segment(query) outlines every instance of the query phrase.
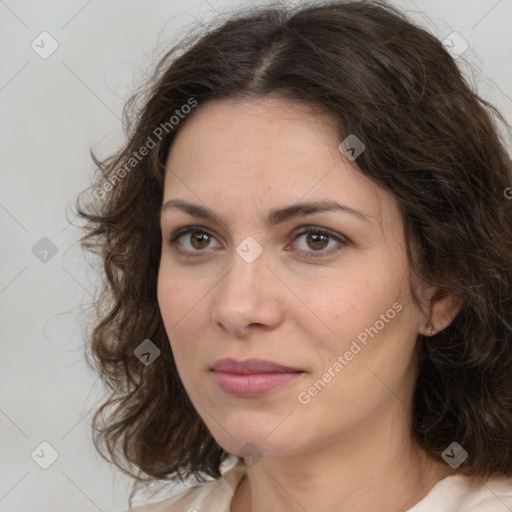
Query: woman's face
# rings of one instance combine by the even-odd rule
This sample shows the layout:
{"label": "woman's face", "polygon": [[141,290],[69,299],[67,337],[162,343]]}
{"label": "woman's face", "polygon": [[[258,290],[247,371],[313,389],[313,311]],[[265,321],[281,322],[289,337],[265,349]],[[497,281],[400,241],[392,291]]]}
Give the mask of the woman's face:
{"label": "woman's face", "polygon": [[[158,281],[158,301],[181,380],[195,408],[219,444],[229,452],[243,456],[285,457],[307,453],[338,443],[366,440],[376,428],[388,428],[407,417],[415,379],[414,344],[426,321],[413,302],[409,292],[410,277],[403,232],[403,223],[396,199],[365,176],[337,149],[341,142],[326,119],[286,100],[269,99],[211,102],[180,130],[168,157],[163,204],[175,199],[194,206],[195,211],[168,205],[161,217],[163,241]],[[260,357],[301,372],[242,376],[211,370],[220,358],[243,360]],[[336,202],[348,209],[298,208],[301,204]],[[169,241],[177,231],[190,226],[198,227],[198,232],[180,234],[173,247]],[[414,283],[420,297],[428,292],[420,283]],[[207,219],[199,211],[212,213]]]}

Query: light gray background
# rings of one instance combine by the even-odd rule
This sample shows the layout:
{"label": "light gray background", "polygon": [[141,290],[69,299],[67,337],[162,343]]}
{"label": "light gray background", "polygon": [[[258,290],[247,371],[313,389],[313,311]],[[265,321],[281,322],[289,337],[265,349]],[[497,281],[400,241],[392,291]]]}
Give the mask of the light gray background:
{"label": "light gray background", "polygon": [[[83,330],[97,277],[76,243],[80,235],[71,207],[78,193],[90,184],[93,166],[88,154],[90,145],[103,157],[123,140],[120,115],[131,86],[140,82],[165,50],[187,33],[190,26],[228,8],[252,4],[247,0],[146,0],[52,0],[0,0],[0,39],[3,52],[0,73],[1,186],[0,191],[0,224],[2,229],[0,279],[1,348],[0,407],[1,454],[0,473],[0,512],[56,512],[125,511],[130,482],[99,457],[91,443],[90,416],[102,394],[98,379],[83,361]],[[458,59],[468,73],[467,62],[473,66],[472,79],[480,93],[500,108],[512,123],[512,38],[511,34],[512,0],[395,0],[397,4],[442,40],[457,30],[470,46]],[[51,34],[60,46],[53,54],[44,60],[30,46],[44,30]],[[58,459],[47,469],[40,468],[30,455],[45,440],[58,452]],[[57,253],[43,263],[31,249],[45,236],[57,247]],[[48,449],[37,449],[41,460],[49,456]]]}

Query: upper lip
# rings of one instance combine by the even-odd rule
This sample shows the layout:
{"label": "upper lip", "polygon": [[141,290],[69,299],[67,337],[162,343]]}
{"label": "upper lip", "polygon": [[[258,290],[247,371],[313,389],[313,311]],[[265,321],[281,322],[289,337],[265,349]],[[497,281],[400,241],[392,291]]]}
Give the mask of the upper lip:
{"label": "upper lip", "polygon": [[236,360],[232,358],[224,358],[216,361],[212,367],[212,370],[243,374],[260,373],[274,373],[278,372],[282,373],[287,372],[300,372],[303,370],[282,365],[272,361],[261,359],[252,358],[241,361]]}

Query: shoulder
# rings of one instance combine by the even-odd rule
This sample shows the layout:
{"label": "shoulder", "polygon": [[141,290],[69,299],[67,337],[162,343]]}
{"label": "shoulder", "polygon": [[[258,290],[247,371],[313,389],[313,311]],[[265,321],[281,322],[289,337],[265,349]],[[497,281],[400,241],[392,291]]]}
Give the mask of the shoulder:
{"label": "shoulder", "polygon": [[473,491],[470,502],[468,500],[468,512],[509,512],[512,508],[512,478],[496,478],[490,480],[484,481]]}
{"label": "shoulder", "polygon": [[246,474],[245,465],[238,460],[233,467],[225,472],[221,478],[188,488],[176,495],[159,502],[155,503],[131,508],[124,512],[199,512],[229,512],[233,496],[238,485]]}
{"label": "shoulder", "polygon": [[426,497],[409,510],[409,512],[429,512],[433,510],[440,512],[510,512],[512,508],[512,478],[499,477],[486,480],[480,479],[473,480],[466,476],[460,475],[452,475],[438,482]]}

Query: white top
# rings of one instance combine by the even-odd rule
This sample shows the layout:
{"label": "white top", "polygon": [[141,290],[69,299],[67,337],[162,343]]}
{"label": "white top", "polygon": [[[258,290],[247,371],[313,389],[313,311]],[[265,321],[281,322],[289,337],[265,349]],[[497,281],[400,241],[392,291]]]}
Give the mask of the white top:
{"label": "white top", "polygon": [[[512,478],[496,478],[484,481],[470,489],[470,478],[462,475],[453,475],[440,480],[424,498],[406,512],[512,512]],[[124,512],[230,512],[232,499],[237,487],[246,473],[245,466],[242,461],[237,460],[236,464],[230,469],[224,473],[223,478],[206,482],[201,485],[191,487],[174,496],[154,504],[134,507]]]}

